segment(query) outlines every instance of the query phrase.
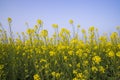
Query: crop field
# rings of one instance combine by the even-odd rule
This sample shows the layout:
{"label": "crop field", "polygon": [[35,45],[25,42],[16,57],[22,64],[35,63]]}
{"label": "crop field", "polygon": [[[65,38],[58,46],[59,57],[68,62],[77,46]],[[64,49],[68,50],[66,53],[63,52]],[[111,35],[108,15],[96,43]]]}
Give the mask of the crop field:
{"label": "crop field", "polygon": [[[25,32],[14,34],[12,26],[12,19],[8,17],[8,23],[9,29],[8,33],[5,29],[4,26],[0,25],[0,80],[120,80],[120,26],[116,27],[116,32],[112,32],[111,34],[107,33],[103,35],[99,35],[98,29],[93,26],[90,26],[88,30],[83,29],[82,30],[80,25],[76,26],[74,26],[74,21],[69,19],[69,23],[72,28],[72,31],[69,30],[65,28],[59,28],[58,24],[52,24],[52,28],[54,29],[54,32],[52,36],[49,36],[48,31],[49,30],[43,29],[43,21],[39,19],[37,21],[36,25],[32,28],[28,28]],[[18,35],[15,38],[14,35]],[[75,29],[76,27],[77,31]]]}

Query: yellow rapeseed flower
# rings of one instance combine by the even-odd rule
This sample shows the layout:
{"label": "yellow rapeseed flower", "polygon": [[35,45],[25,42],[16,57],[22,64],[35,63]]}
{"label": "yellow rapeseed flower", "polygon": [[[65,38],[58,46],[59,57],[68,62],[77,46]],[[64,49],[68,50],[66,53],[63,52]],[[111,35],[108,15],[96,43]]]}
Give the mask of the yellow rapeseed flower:
{"label": "yellow rapeseed flower", "polygon": [[55,54],[55,52],[53,51],[51,51],[49,52],[50,56],[54,56]]}
{"label": "yellow rapeseed flower", "polygon": [[12,20],[9,16],[8,18],[8,22],[11,23],[12,21]]}
{"label": "yellow rapeseed flower", "polygon": [[79,62],[76,66],[79,68],[80,68],[80,64]]}
{"label": "yellow rapeseed flower", "polygon": [[92,26],[90,28],[89,26],[89,31],[92,32],[96,29],[94,28],[96,27]]}
{"label": "yellow rapeseed flower", "polygon": [[101,57],[99,56],[95,56],[91,59],[96,63],[99,64],[101,61]]}
{"label": "yellow rapeseed flower", "polygon": [[54,28],[58,28],[58,24],[52,24],[53,29]]}
{"label": "yellow rapeseed flower", "polygon": [[73,51],[68,51],[69,56],[70,55],[73,55]]}
{"label": "yellow rapeseed flower", "polygon": [[72,67],[72,64],[68,64],[69,67]]}
{"label": "yellow rapeseed flower", "polygon": [[88,61],[86,60],[84,61],[83,62],[83,66],[87,66],[88,65]]}
{"label": "yellow rapeseed flower", "polygon": [[120,44],[117,45],[120,50]]}
{"label": "yellow rapeseed flower", "polygon": [[39,19],[38,18],[37,23],[38,25],[42,25],[43,23],[43,21]]}
{"label": "yellow rapeseed flower", "polygon": [[33,76],[34,80],[41,80],[38,74],[36,74]]}
{"label": "yellow rapeseed flower", "polygon": [[76,77],[80,79],[83,79],[84,77],[83,73],[77,73]]}
{"label": "yellow rapeseed flower", "polygon": [[82,29],[81,31],[84,35],[86,33],[85,29]]}
{"label": "yellow rapeseed flower", "polygon": [[89,55],[87,53],[83,53],[83,55],[85,58]]}
{"label": "yellow rapeseed flower", "polygon": [[29,29],[31,28],[27,29],[27,34],[31,34],[34,33],[34,29]]}
{"label": "yellow rapeseed flower", "polygon": [[118,38],[118,33],[117,32],[113,32],[110,37],[112,38],[110,39],[114,39]]}
{"label": "yellow rapeseed flower", "polygon": [[105,68],[103,66],[99,66],[99,70],[101,73],[105,73]]}
{"label": "yellow rapeseed flower", "polygon": [[44,62],[48,62],[44,59],[42,59],[41,58],[40,63]]}
{"label": "yellow rapeseed flower", "polygon": [[83,51],[84,50],[80,49],[76,51],[76,55],[80,57],[82,57],[83,53]]}
{"label": "yellow rapeseed flower", "polygon": [[96,73],[98,70],[99,69],[95,66],[94,66],[90,69],[92,69],[92,71]]}
{"label": "yellow rapeseed flower", "polygon": [[70,33],[71,32],[67,29],[66,28],[62,28],[60,32],[60,33],[69,35]]}
{"label": "yellow rapeseed flower", "polygon": [[53,77],[59,78],[61,74],[62,73],[58,73],[53,71],[52,73],[51,73]]}
{"label": "yellow rapeseed flower", "polygon": [[78,42],[78,40],[77,39],[73,39],[69,42],[72,44],[77,44]]}
{"label": "yellow rapeseed flower", "polygon": [[4,67],[4,65],[0,65],[0,69],[1,71]]}
{"label": "yellow rapeseed flower", "polygon": [[120,51],[116,53],[116,56],[120,58]]}
{"label": "yellow rapeseed flower", "polygon": [[50,73],[53,74],[51,75],[55,77],[56,73],[54,72]]}
{"label": "yellow rapeseed flower", "polygon": [[109,51],[111,52],[108,52],[107,56],[110,57],[114,57],[115,55],[113,51]]}
{"label": "yellow rapeseed flower", "polygon": [[41,36],[46,37],[48,36],[48,31],[46,30],[42,30],[40,33]]}
{"label": "yellow rapeseed flower", "polygon": [[73,74],[77,74],[77,70],[73,70]]}
{"label": "yellow rapeseed flower", "polygon": [[71,18],[69,21],[70,24],[73,24],[73,20]]}
{"label": "yellow rapeseed flower", "polygon": [[59,78],[61,74],[60,73],[56,73],[56,78]]}
{"label": "yellow rapeseed flower", "polygon": [[68,60],[67,56],[64,56],[64,59],[65,61]]}
{"label": "yellow rapeseed flower", "polygon": [[79,80],[79,79],[75,77],[76,78],[71,79],[74,80]]}

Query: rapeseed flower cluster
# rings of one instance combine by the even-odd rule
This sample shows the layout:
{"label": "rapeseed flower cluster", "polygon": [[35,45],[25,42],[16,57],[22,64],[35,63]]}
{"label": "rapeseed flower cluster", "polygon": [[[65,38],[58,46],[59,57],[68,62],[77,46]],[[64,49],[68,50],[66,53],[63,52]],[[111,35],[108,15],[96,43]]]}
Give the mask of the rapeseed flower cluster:
{"label": "rapeseed flower cluster", "polygon": [[34,77],[34,80],[41,80],[38,74],[36,74],[32,77]]}
{"label": "rapeseed flower cluster", "polygon": [[119,34],[120,30],[118,26],[117,28],[117,32],[112,32],[109,36],[105,33],[104,35],[99,35],[98,33],[98,29],[93,26],[92,26],[87,30],[83,29],[82,30],[80,25],[75,26],[73,20],[69,20],[70,26],[71,28],[72,26],[73,31],[71,31],[65,28],[59,29],[58,24],[52,24],[52,26],[55,31],[53,35],[49,37],[49,32],[47,29],[43,29],[43,21],[39,19],[37,21],[34,27],[35,28],[29,28],[25,31],[27,32],[22,32],[22,34],[17,33],[17,37],[12,36],[14,35],[12,31],[12,18],[8,18],[8,22],[10,30],[9,33],[5,31],[4,26],[0,26],[0,80],[6,80],[10,79],[11,80],[119,80],[120,78],[120,36]]}
{"label": "rapeseed flower cluster", "polygon": [[94,62],[98,64],[101,62],[101,58],[99,56],[95,56],[92,58],[93,62]]}

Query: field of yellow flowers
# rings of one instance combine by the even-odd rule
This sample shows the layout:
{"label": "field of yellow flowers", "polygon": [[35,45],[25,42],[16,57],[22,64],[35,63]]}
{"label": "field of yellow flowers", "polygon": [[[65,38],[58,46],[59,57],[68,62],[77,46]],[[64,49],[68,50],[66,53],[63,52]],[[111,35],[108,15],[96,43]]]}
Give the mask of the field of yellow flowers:
{"label": "field of yellow flowers", "polygon": [[9,33],[6,31],[2,25],[0,25],[0,80],[120,80],[120,27],[117,27],[117,31],[112,33],[109,35],[105,34],[100,36],[98,33],[98,29],[93,26],[92,26],[86,31],[85,29],[81,29],[79,24],[76,28],[73,24],[74,24],[73,20],[68,21],[73,29],[70,32],[68,29],[64,28],[60,29],[60,31],[58,30],[59,28],[58,24],[53,24],[52,26],[54,30],[54,34],[50,37],[49,38],[48,31],[43,29],[43,21],[41,20],[37,20],[37,24],[32,28],[28,28],[25,33],[24,31],[20,34],[17,33],[18,37],[14,37],[11,24],[12,24],[12,19],[8,17]]}

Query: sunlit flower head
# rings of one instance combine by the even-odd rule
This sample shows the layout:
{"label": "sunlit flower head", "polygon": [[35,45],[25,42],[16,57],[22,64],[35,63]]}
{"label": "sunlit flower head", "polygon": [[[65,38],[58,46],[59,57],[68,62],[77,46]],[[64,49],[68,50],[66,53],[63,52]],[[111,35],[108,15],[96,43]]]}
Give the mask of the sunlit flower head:
{"label": "sunlit flower head", "polygon": [[76,66],[79,68],[80,68],[80,64],[79,62]]}
{"label": "sunlit flower head", "polygon": [[103,66],[99,66],[99,70],[101,73],[105,73],[105,68]]}
{"label": "sunlit flower head", "polygon": [[94,28],[96,27],[92,26],[90,28],[89,26],[89,31],[92,32],[96,29]]}
{"label": "sunlit flower head", "polygon": [[38,18],[37,23],[38,25],[42,25],[43,23],[43,21],[39,19]]}
{"label": "sunlit flower head", "polygon": [[87,66],[88,65],[88,61],[86,60],[84,61],[83,62],[83,66]]}
{"label": "sunlit flower head", "polygon": [[114,39],[118,38],[118,33],[117,32],[113,32],[110,37],[112,38],[110,39]]}
{"label": "sunlit flower head", "polygon": [[77,75],[76,73],[76,77],[81,80],[84,80],[84,76],[83,73],[78,73]]}
{"label": "sunlit flower head", "polygon": [[87,32],[85,31],[87,30],[83,29],[80,31],[84,34]]}
{"label": "sunlit flower head", "polygon": [[73,70],[73,74],[77,74],[77,70]]}
{"label": "sunlit flower head", "polygon": [[53,29],[54,28],[58,28],[58,24],[52,24]]}
{"label": "sunlit flower head", "polygon": [[106,56],[110,57],[114,57],[115,55],[113,51],[108,52],[108,55]]}
{"label": "sunlit flower head", "polygon": [[41,36],[46,37],[48,36],[48,31],[46,30],[42,30],[40,34]]}
{"label": "sunlit flower head", "polygon": [[69,21],[70,24],[73,24],[73,20],[71,18]]}
{"label": "sunlit flower head", "polygon": [[116,57],[117,55],[120,59],[120,51],[116,53]]}
{"label": "sunlit flower head", "polygon": [[72,51],[68,51],[69,56],[70,55],[73,55],[74,52]]}
{"label": "sunlit flower head", "polygon": [[65,61],[69,59],[68,58],[67,56],[64,56],[64,59]]}
{"label": "sunlit flower head", "polygon": [[33,76],[34,80],[41,80],[38,74],[36,74]]}
{"label": "sunlit flower head", "polygon": [[99,64],[101,61],[101,57],[99,56],[95,56],[91,59],[96,63]]}
{"label": "sunlit flower head", "polygon": [[90,69],[92,69],[92,71],[96,73],[98,70],[99,69],[95,66],[94,66]]}
{"label": "sunlit flower head", "polygon": [[8,18],[8,22],[11,23],[12,21],[12,20],[9,16]]}
{"label": "sunlit flower head", "polygon": [[50,51],[49,54],[50,56],[54,56],[55,54],[55,52],[54,51]]}
{"label": "sunlit flower head", "polygon": [[27,34],[31,34],[34,33],[34,30],[29,28],[27,30]]}
{"label": "sunlit flower head", "polygon": [[0,69],[1,71],[4,67],[5,66],[0,64]]}

